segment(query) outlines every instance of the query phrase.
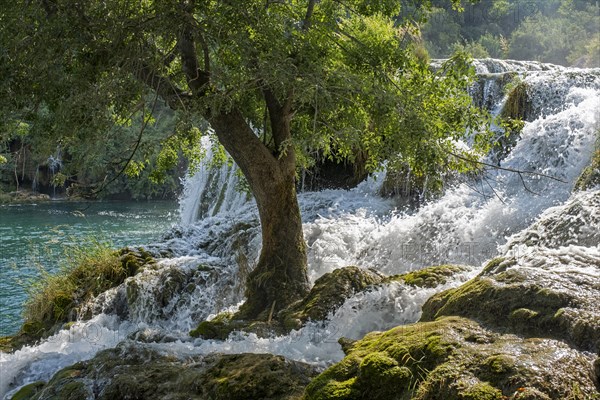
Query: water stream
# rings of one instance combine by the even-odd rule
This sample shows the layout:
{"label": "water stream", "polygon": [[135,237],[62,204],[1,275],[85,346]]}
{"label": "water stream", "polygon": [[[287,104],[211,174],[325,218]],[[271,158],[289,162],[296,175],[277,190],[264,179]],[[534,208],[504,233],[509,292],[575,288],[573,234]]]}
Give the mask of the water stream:
{"label": "water stream", "polygon": [[[478,91],[481,104],[488,103],[496,111],[505,99],[498,75],[515,70],[528,85],[533,104],[533,114],[512,151],[501,163],[502,167],[533,171],[557,177],[564,182],[533,175],[522,176],[502,170],[491,171],[476,191],[465,183],[451,188],[440,198],[415,211],[399,210],[393,201],[376,195],[383,176],[372,177],[351,191],[331,190],[299,194],[308,252],[310,281],[336,268],[349,265],[374,268],[386,274],[394,274],[442,263],[458,263],[472,266],[471,270],[434,289],[417,289],[398,283],[358,294],[349,300],[324,323],[312,323],[285,336],[262,339],[252,334],[233,333],[227,341],[192,339],[187,333],[200,321],[225,309],[234,310],[242,300],[243,279],[238,275],[239,265],[253,266],[260,248],[260,235],[255,204],[234,191],[236,178],[231,167],[225,165],[217,173],[205,166],[186,183],[186,195],[181,204],[182,224],[168,234],[165,239],[147,247],[163,257],[156,268],[145,271],[99,297],[93,306],[97,315],[90,321],[80,322],[35,346],[27,347],[12,354],[0,354],[0,397],[26,383],[47,379],[60,368],[91,357],[100,349],[112,347],[124,340],[158,341],[149,345],[162,352],[178,356],[216,352],[269,352],[324,366],[341,359],[343,354],[336,340],[341,337],[358,338],[371,330],[382,330],[418,320],[422,304],[435,292],[458,285],[476,274],[485,261],[501,253],[509,237],[528,227],[545,210],[563,203],[570,197],[575,180],[590,160],[600,119],[600,69],[580,70],[536,63],[485,60],[475,63],[487,89]],[[136,293],[123,310],[123,295],[128,289]]]}

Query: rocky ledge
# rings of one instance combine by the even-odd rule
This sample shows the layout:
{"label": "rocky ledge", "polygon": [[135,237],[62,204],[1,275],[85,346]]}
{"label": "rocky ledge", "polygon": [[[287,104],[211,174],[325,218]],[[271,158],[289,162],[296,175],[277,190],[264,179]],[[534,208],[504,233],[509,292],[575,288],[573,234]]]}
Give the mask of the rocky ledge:
{"label": "rocky ledge", "polygon": [[599,244],[600,220],[600,190],[574,194],[566,204],[546,211],[532,226],[511,238],[506,246],[506,256],[490,261],[478,276],[459,287],[436,294],[425,303],[420,323],[395,328],[386,332],[372,333],[357,342],[340,341],[347,356],[313,380],[305,392],[305,399],[445,399],[499,399],[600,399],[600,252]]}
{"label": "rocky ledge", "polygon": [[34,382],[20,389],[11,399],[16,400],[30,399],[34,400],[57,399],[69,400],[92,399],[102,400],[125,399],[135,400],[158,399],[180,400],[197,399],[232,400],[268,399],[279,400],[300,398],[306,386],[317,373],[314,367],[304,363],[287,360],[283,357],[269,354],[244,354],[199,356],[182,359],[160,353],[142,345],[121,344],[116,348],[100,352],[92,360],[81,362],[57,372],[47,384],[43,382]]}

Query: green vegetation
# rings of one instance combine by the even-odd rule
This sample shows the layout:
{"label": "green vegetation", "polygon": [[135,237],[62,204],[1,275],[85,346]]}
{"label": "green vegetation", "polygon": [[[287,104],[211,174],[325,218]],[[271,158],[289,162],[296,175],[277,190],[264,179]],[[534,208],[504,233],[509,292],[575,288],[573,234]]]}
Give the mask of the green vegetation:
{"label": "green vegetation", "polygon": [[[577,279],[577,289],[573,289],[569,276],[562,276],[560,272],[552,271],[558,266],[552,265],[528,269],[515,267],[518,261],[512,258],[506,259],[499,258],[490,261],[481,274],[458,288],[446,290],[431,297],[423,306],[422,321],[431,321],[444,316],[459,316],[473,319],[490,327],[510,330],[526,337],[549,338],[560,340],[587,351],[597,351],[600,347],[600,331],[594,322],[596,310],[588,298],[597,288],[593,279]],[[554,235],[561,233],[549,230]]]}
{"label": "green vegetation", "polygon": [[575,186],[575,190],[586,190],[596,186],[600,185],[600,129],[596,134],[597,138],[596,143],[595,150],[593,154],[591,162],[583,171],[576,182]]}
{"label": "green vegetation", "polygon": [[457,265],[440,265],[425,268],[408,273],[392,276],[384,279],[384,282],[396,281],[403,282],[409,285],[426,288],[432,288],[446,283],[447,279],[461,272],[465,272],[470,270],[469,267]]}
{"label": "green vegetation", "polygon": [[[434,399],[457,400],[462,399],[479,400],[572,398],[577,399],[593,398],[596,390],[588,359],[580,357],[577,352],[558,341],[548,341],[541,346],[540,339],[527,339],[486,330],[474,321],[457,317],[445,317],[435,321],[419,323],[397,327],[385,332],[373,332],[345,348],[346,357],[311,381],[305,392],[305,400],[411,399],[416,400]],[[556,352],[559,347],[565,354],[556,362]],[[575,387],[571,382],[580,382]]]}
{"label": "green vegetation", "polygon": [[[449,56],[458,49],[466,51],[478,58],[488,57],[523,60],[534,60],[564,65],[574,65],[582,67],[600,67],[600,27],[598,23],[599,13],[596,2],[591,0],[546,0],[542,1],[498,0],[483,1],[472,4],[463,4],[464,8],[463,12],[452,9],[448,3],[439,0],[432,2],[433,7],[429,13],[421,15],[427,20],[422,26],[422,35],[425,46],[432,58],[443,58]],[[411,9],[411,1],[407,1],[406,14],[417,11]]]}
{"label": "green vegetation", "polygon": [[[446,171],[467,172],[489,147],[488,115],[474,106],[466,90],[475,75],[466,54],[456,54],[435,72],[428,66],[413,18],[398,18],[402,5],[396,0],[372,1],[354,0],[341,4],[337,1],[245,2],[158,1],[132,2],[125,0],[93,1],[59,0],[51,3],[20,0],[6,6],[0,15],[0,46],[5,50],[0,59],[0,71],[7,84],[0,85],[0,131],[10,131],[10,126],[53,149],[58,145],[81,149],[104,142],[114,126],[127,126],[133,118],[139,118],[139,138],[155,118],[160,102],[173,110],[174,130],[160,140],[162,146],[149,146],[157,161],[151,175],[159,177],[177,165],[179,153],[194,161],[199,158],[199,138],[211,126],[217,139],[241,169],[257,202],[263,234],[261,255],[247,282],[247,300],[236,317],[247,320],[267,317],[271,308],[276,312],[307,295],[309,287],[306,269],[306,249],[295,188],[298,168],[309,164],[314,153],[333,160],[351,162],[364,155],[366,171],[380,169],[382,161],[399,155],[416,175],[434,177]],[[118,165],[134,175],[152,164],[149,156],[134,160],[140,141],[116,142],[116,147],[129,152],[108,152],[108,160],[97,165]],[[465,150],[457,144],[470,130],[477,133],[473,150]],[[449,4],[459,9],[460,0],[449,0]],[[420,5],[427,10],[432,2],[423,0]]]}
{"label": "green vegetation", "polygon": [[128,120],[116,121],[103,133],[102,140],[84,140],[71,137],[63,133],[57,140],[49,140],[49,127],[45,125],[43,119],[48,118],[46,114],[32,116],[31,122],[8,123],[1,128],[0,136],[0,181],[9,186],[11,191],[34,187],[38,190],[60,193],[66,191],[72,197],[99,198],[123,197],[137,199],[164,198],[173,198],[179,191],[179,178],[183,175],[187,163],[183,162],[160,174],[155,173],[158,157],[157,150],[163,140],[174,133],[175,125],[175,114],[163,105],[155,107],[152,117],[146,117],[144,125],[141,111],[135,112]]}
{"label": "green vegetation", "polygon": [[531,102],[528,93],[528,87],[526,83],[516,77],[505,88],[508,94],[506,102],[500,114],[503,119],[511,121],[520,120],[526,120],[531,110]]}
{"label": "green vegetation", "polygon": [[[92,397],[102,400],[121,399],[150,399],[154,398],[177,399],[245,400],[252,399],[297,400],[301,398],[304,388],[316,374],[315,367],[299,362],[287,360],[283,357],[269,354],[216,354],[199,357],[188,357],[184,360],[160,354],[149,348],[121,346],[115,348],[99,352],[93,359],[75,364],[59,371],[47,383],[39,382],[25,386],[12,397],[16,400],[34,400],[50,398],[72,400],[77,400]],[[88,382],[94,382],[93,386]]]}
{"label": "green vegetation", "polygon": [[74,311],[88,299],[122,283],[127,277],[135,275],[144,264],[151,261],[152,257],[142,250],[138,255],[127,248],[116,252],[106,243],[92,241],[83,245],[66,249],[64,259],[66,263],[58,274],[43,273],[42,279],[38,280],[30,287],[29,298],[25,305],[24,314],[25,323],[40,322],[46,326],[59,322],[73,320],[75,316],[69,314]]}
{"label": "green vegetation", "polygon": [[383,276],[375,271],[349,266],[325,274],[317,280],[307,296],[275,314],[274,310],[268,310],[269,314],[261,318],[267,322],[250,320],[246,321],[236,319],[234,314],[227,312],[220,313],[210,321],[203,321],[189,334],[193,337],[201,337],[207,339],[216,339],[223,340],[227,338],[231,332],[238,330],[255,333],[260,337],[270,336],[274,334],[285,334],[294,329],[299,329],[308,321],[321,321],[326,320],[329,314],[337,309],[349,298],[356,293],[383,282]]}
{"label": "green vegetation", "polygon": [[24,322],[20,331],[13,337],[0,338],[0,348],[7,350],[15,349],[24,344],[52,334],[63,325],[86,315],[80,315],[81,307],[85,305],[87,301],[105,291],[122,283],[126,278],[134,275],[146,265],[154,262],[152,257],[142,249],[132,250],[126,248],[116,251],[112,249],[105,243],[91,240],[79,246],[65,248],[64,263],[58,273],[52,274],[42,270],[42,276],[34,281],[29,289],[29,297],[25,305],[23,314]]}

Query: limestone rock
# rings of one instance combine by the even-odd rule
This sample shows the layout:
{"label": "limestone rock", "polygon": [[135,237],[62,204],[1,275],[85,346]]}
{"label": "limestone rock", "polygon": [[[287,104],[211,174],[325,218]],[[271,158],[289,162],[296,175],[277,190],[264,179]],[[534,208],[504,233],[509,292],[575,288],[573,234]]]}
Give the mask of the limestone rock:
{"label": "limestone rock", "polygon": [[445,317],[437,321],[418,323],[394,328],[386,332],[375,332],[352,344],[343,360],[328,369],[312,381],[306,389],[305,396],[306,400],[345,399],[405,399],[424,400],[442,399],[446,400],[463,399],[555,399],[562,398],[585,399],[595,394],[597,389],[592,362],[592,358],[571,348],[562,342],[550,339],[523,339],[513,334],[502,334],[485,329],[474,321],[458,317]]}
{"label": "limestone rock", "polygon": [[310,365],[288,360],[283,357],[269,354],[237,354],[229,355],[215,354],[203,357],[189,357],[184,360],[161,354],[142,345],[122,344],[116,348],[100,352],[93,359],[75,364],[56,373],[46,385],[40,388],[40,383],[34,388],[26,386],[14,395],[13,399],[23,400],[28,399],[40,400],[49,399],[77,399],[94,398],[99,400],[126,399],[209,399],[217,400],[268,399],[296,399],[300,397],[305,387],[316,374],[316,370]]}

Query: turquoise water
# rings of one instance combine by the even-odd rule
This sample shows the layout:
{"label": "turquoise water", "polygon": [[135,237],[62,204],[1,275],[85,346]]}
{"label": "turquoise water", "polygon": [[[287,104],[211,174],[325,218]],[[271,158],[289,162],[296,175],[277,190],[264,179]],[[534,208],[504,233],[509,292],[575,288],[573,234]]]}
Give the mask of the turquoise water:
{"label": "turquoise water", "polygon": [[107,241],[115,247],[149,244],[156,240],[179,220],[176,202],[55,202],[39,203],[41,204],[0,205],[0,335],[14,334],[21,325],[21,310],[26,297],[26,284],[40,276],[40,266],[49,271],[57,271],[63,247],[85,242],[86,238],[94,238]]}

